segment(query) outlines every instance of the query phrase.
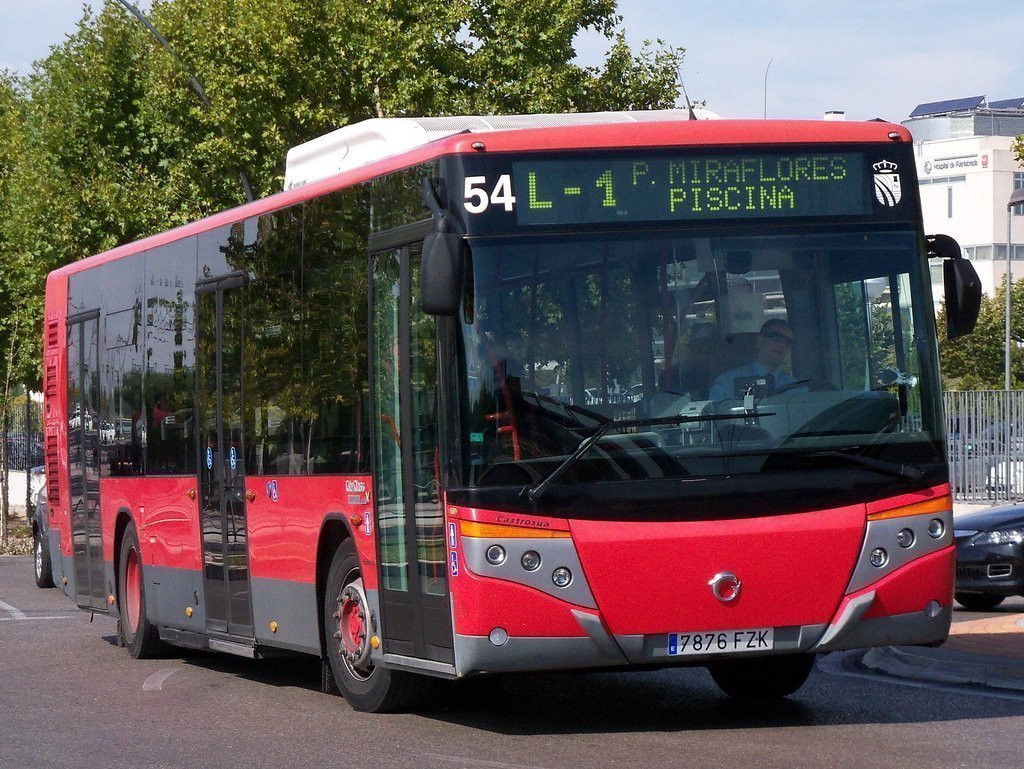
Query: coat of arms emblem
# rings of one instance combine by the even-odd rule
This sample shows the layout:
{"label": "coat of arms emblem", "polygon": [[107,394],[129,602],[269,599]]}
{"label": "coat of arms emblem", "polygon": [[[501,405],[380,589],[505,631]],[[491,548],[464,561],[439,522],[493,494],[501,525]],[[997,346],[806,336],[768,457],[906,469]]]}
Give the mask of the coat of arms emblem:
{"label": "coat of arms emblem", "polygon": [[874,164],[874,189],[877,200],[883,205],[890,207],[897,205],[900,201],[902,196],[900,176],[897,172],[898,165],[892,161],[884,160]]}

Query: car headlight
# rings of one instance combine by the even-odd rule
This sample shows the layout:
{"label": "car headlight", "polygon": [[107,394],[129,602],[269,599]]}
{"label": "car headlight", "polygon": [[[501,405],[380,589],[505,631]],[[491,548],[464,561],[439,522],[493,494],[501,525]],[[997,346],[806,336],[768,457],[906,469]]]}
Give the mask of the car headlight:
{"label": "car headlight", "polygon": [[1019,544],[1024,543],[1024,529],[1015,528],[1013,529],[1000,530],[985,532],[981,532],[971,539],[970,545],[986,545]]}

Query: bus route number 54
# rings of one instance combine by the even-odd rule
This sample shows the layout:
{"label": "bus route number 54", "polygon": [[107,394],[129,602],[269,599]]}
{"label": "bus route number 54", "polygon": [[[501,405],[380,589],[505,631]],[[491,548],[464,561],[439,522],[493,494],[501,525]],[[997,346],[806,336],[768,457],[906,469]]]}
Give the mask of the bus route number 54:
{"label": "bus route number 54", "polygon": [[465,209],[468,213],[475,214],[483,213],[492,205],[501,205],[507,213],[513,211],[516,199],[512,192],[511,175],[503,174],[499,178],[488,196],[487,191],[489,185],[485,176],[466,176],[465,181]]}

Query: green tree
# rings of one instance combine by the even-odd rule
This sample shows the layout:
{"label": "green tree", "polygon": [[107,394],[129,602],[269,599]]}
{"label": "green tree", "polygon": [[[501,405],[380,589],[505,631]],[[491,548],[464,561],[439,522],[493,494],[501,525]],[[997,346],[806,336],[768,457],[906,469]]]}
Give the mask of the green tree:
{"label": "green tree", "polygon": [[[24,140],[24,96],[14,78],[7,71],[0,71],[0,223],[8,220],[12,202],[10,187]],[[0,430],[6,435],[10,403],[8,382],[12,368],[9,352],[21,337],[18,322],[21,312],[0,313],[0,359],[8,363],[4,368],[5,375],[0,385]],[[8,495],[7,474],[4,470],[7,466],[7,444],[6,439],[0,447],[0,544],[6,547],[8,540]],[[0,303],[9,308],[17,295],[12,292],[11,270],[0,271]],[[0,264],[9,264],[6,258],[10,249],[10,228],[0,226]]]}
{"label": "green tree", "polygon": [[[955,390],[990,389],[1003,389],[1005,382],[1005,313],[1006,297],[1004,280],[993,296],[983,296],[977,324],[973,333],[952,341],[947,338],[945,307],[939,313],[937,319],[940,359],[944,389]],[[1011,293],[1011,384],[1015,389],[1024,386],[1024,281],[1014,281]]]}
{"label": "green tree", "polygon": [[[4,74],[0,96],[0,120],[20,126],[0,136],[0,210],[4,224],[0,240],[0,299],[8,298],[0,343],[14,335],[19,343],[0,358],[7,381],[38,380],[44,276],[48,271],[77,259],[243,202],[238,172],[244,169],[259,197],[281,190],[287,148],[349,123],[371,117],[669,107],[677,97],[676,76],[684,52],[649,42],[636,54],[627,46],[613,0],[154,0],[149,17],[174,49],[173,56],[121,5],[107,1],[96,14],[86,8],[76,30],[21,82]],[[589,30],[605,36],[610,47],[603,67],[583,67],[574,62],[576,35]],[[208,109],[194,91],[190,76],[202,83],[210,103]]]}
{"label": "green tree", "polygon": [[[179,204],[179,213],[192,217],[241,202],[236,170],[246,169],[258,196],[281,190],[287,148],[360,119],[407,115],[504,114],[668,107],[677,99],[677,72],[683,52],[647,43],[636,56],[625,43],[613,0],[266,0],[259,3],[230,0],[175,0],[155,3],[152,18],[177,51],[185,67],[202,82],[212,106],[206,111],[189,87],[182,66],[165,52],[153,52],[142,113],[159,138],[170,179],[165,193]],[[604,67],[582,67],[574,62],[573,39],[587,29],[607,37],[610,47]]]}

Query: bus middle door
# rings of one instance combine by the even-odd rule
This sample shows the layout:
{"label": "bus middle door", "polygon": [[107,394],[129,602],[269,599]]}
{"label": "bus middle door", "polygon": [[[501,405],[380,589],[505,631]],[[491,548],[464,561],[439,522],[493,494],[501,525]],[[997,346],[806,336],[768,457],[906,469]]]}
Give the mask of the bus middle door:
{"label": "bus middle door", "polygon": [[199,453],[198,462],[203,560],[203,577],[207,630],[251,638],[253,634],[244,474],[245,463],[242,402],[244,274],[234,273],[201,281],[196,288],[197,324],[197,428],[199,432]]}

